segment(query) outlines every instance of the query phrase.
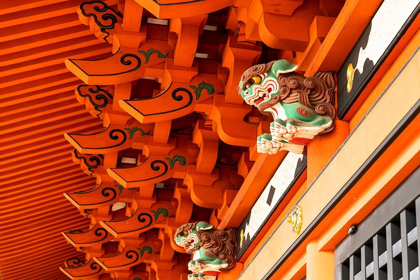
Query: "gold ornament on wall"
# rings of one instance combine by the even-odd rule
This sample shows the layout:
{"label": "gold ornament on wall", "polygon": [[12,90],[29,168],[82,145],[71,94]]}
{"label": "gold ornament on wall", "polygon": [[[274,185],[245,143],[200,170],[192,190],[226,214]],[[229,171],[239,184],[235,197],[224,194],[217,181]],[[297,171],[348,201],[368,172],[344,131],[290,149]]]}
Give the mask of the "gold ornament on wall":
{"label": "gold ornament on wall", "polygon": [[287,221],[287,222],[292,224],[293,231],[297,233],[298,234],[300,234],[300,232],[302,225],[302,210],[299,206],[295,206],[290,215],[288,216]]}

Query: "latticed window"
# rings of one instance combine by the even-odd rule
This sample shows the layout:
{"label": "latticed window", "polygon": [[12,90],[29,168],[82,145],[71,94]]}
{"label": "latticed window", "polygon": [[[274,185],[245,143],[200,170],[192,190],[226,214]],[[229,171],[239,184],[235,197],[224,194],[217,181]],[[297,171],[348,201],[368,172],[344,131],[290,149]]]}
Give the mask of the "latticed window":
{"label": "latticed window", "polygon": [[411,280],[420,279],[419,264],[419,256],[420,216],[420,169],[416,170],[401,186],[368,217],[358,226],[358,231],[348,237],[336,248],[335,255],[335,280],[348,280],[371,279],[379,280],[388,279],[396,280],[403,279]]}

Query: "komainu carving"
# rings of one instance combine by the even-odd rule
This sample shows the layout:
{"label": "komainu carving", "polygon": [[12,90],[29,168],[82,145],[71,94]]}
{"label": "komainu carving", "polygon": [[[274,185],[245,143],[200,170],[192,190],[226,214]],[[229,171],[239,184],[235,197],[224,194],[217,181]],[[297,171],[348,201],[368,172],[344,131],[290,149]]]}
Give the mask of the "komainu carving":
{"label": "komainu carving", "polygon": [[226,270],[233,268],[236,262],[235,259],[235,250],[236,236],[235,229],[230,229],[227,233],[224,230],[216,229],[211,225],[205,222],[196,222],[194,223],[187,223],[178,228],[175,234],[174,239],[177,245],[184,248],[188,254],[193,254],[193,258],[188,265],[188,269],[193,272],[188,277],[189,280],[214,280],[220,272]]}
{"label": "komainu carving", "polygon": [[298,66],[284,59],[256,65],[246,70],[243,74],[238,88],[238,92],[247,104],[257,107],[262,114],[272,114],[274,120],[270,125],[270,133],[259,136],[257,140],[258,152],[263,153],[274,154],[281,150],[287,150],[298,154],[305,153],[305,146],[317,135],[333,131],[336,111],[334,107],[334,95],[335,81],[332,72],[321,72],[312,77],[306,77],[295,72]]}

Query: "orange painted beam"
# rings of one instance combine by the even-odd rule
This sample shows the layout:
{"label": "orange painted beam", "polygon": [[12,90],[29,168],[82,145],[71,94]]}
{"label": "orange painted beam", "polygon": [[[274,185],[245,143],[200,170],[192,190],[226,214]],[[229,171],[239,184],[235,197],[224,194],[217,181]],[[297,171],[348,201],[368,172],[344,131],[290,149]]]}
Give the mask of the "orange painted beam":
{"label": "orange painted beam", "polygon": [[221,229],[233,227],[238,227],[258,198],[260,194],[268,182],[287,153],[285,152],[281,152],[277,154],[269,156],[265,154],[258,155],[258,157],[237,194],[228,211],[218,226]]}

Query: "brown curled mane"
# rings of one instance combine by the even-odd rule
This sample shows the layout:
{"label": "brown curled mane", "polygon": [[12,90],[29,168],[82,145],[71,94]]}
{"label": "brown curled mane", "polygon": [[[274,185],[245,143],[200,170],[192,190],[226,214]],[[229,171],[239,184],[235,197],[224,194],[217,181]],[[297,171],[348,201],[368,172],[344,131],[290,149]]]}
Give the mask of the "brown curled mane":
{"label": "brown curled mane", "polygon": [[236,233],[235,229],[231,228],[227,233],[223,230],[213,228],[208,230],[202,230],[198,231],[197,235],[199,239],[200,245],[202,247],[209,250],[215,254],[221,259],[229,265],[225,268],[220,270],[227,270],[233,268],[236,262],[235,257],[235,253]]}
{"label": "brown curled mane", "polygon": [[190,230],[195,228],[198,222],[193,222],[195,223],[188,223],[184,224],[177,229],[175,233],[175,236],[178,236],[181,232]]}
{"label": "brown curled mane", "polygon": [[[334,107],[334,98],[335,82],[333,72],[317,72],[314,77],[306,77],[295,72],[287,73],[279,74],[277,78],[279,85],[279,100],[287,104],[298,102],[315,110],[316,113],[322,115],[327,115],[334,119],[336,114],[336,111]],[[259,64],[252,67],[245,71],[241,78],[243,89],[248,81],[252,76],[270,71],[275,61],[272,61],[266,64]],[[258,108],[261,112],[274,105],[268,101],[267,103],[262,103]],[[332,130],[335,126],[333,121],[331,126],[321,133],[326,133]],[[238,89],[239,93],[242,89]]]}

